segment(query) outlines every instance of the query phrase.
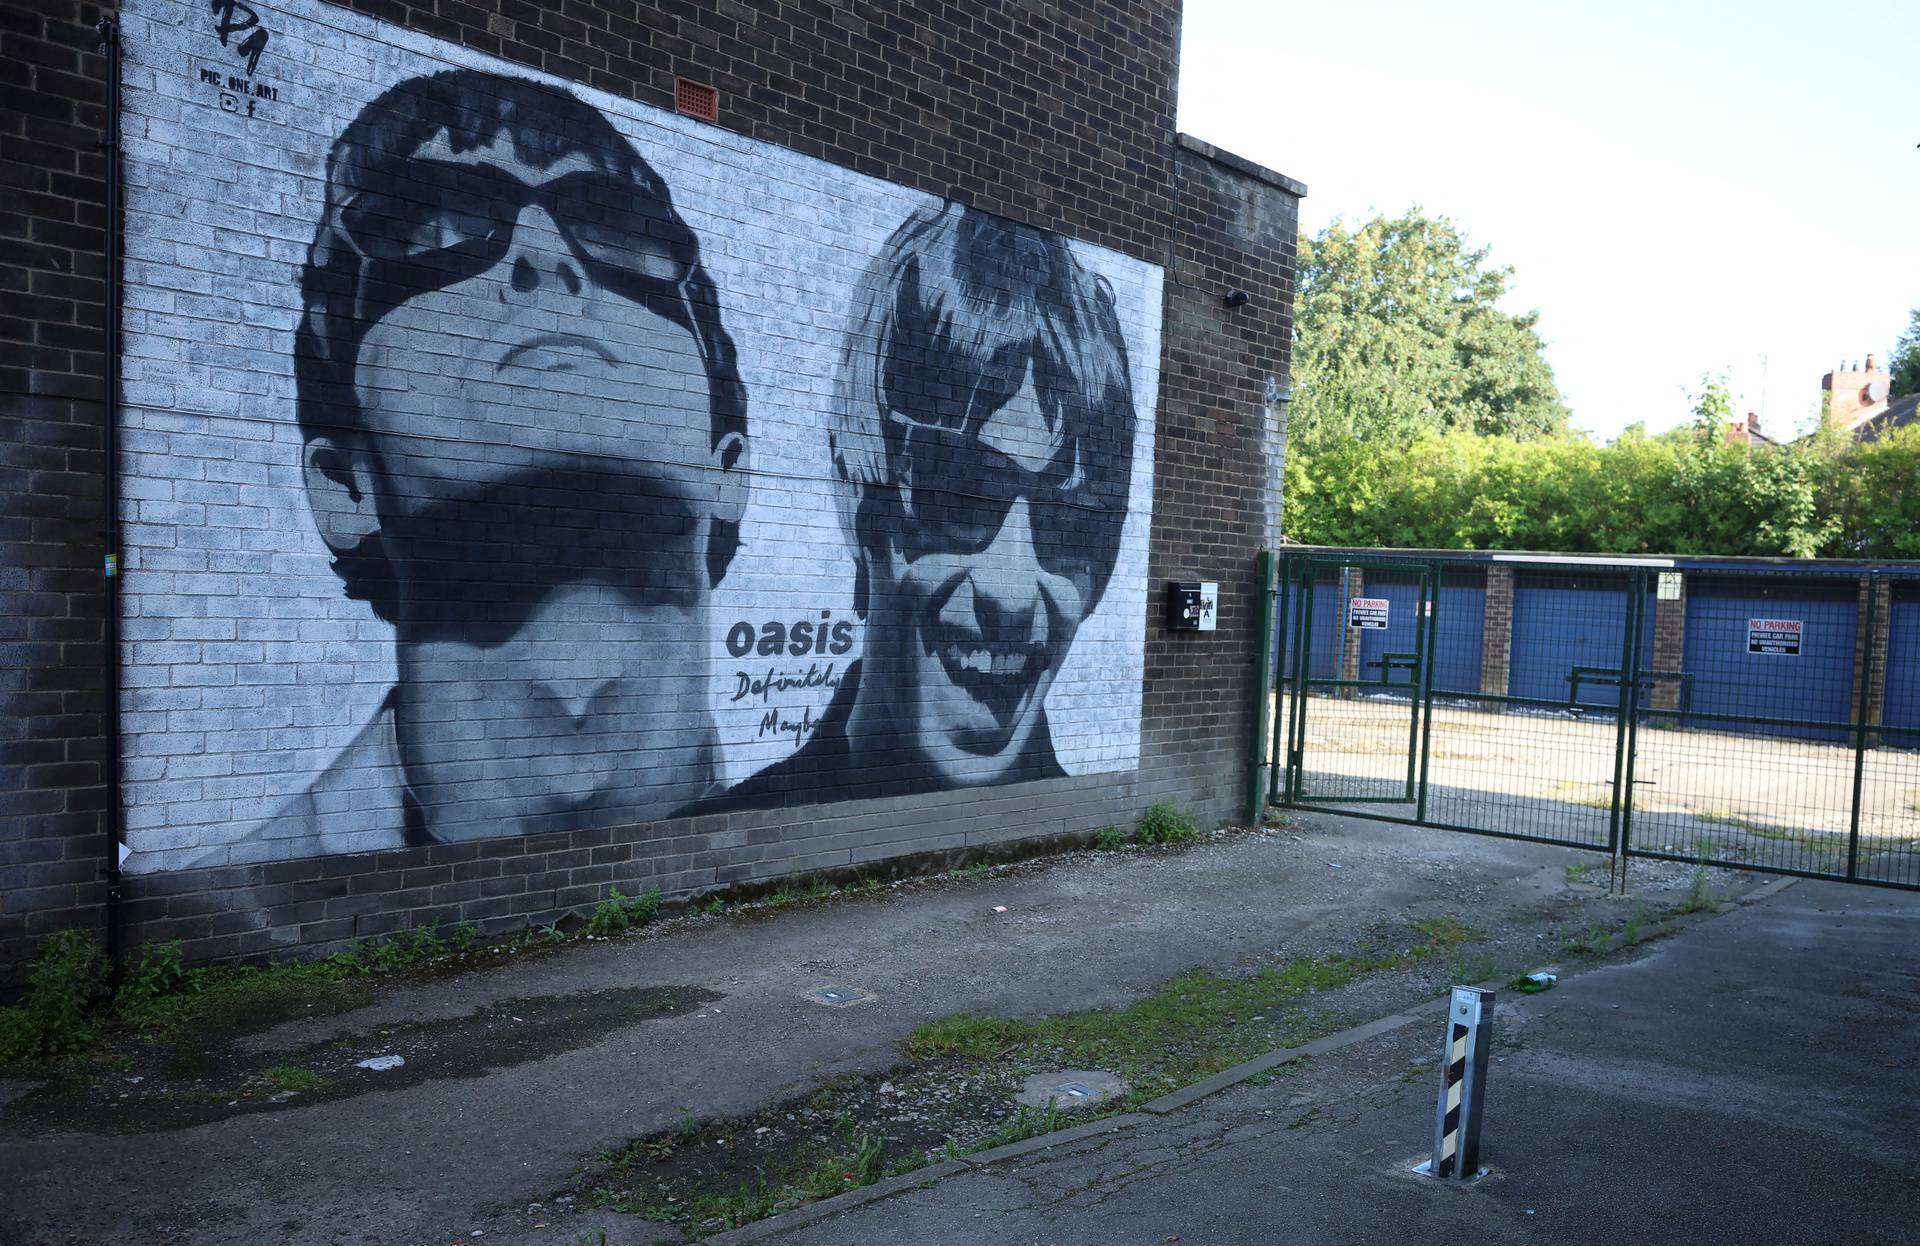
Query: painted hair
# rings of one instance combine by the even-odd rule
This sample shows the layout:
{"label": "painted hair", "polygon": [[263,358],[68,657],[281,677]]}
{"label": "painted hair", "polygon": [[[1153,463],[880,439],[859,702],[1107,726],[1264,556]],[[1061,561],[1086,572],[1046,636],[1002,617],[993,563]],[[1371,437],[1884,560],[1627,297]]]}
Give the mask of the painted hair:
{"label": "painted hair", "polygon": [[[355,197],[370,190],[404,187],[419,150],[440,134],[455,154],[486,147],[505,135],[521,162],[539,169],[576,153],[595,169],[632,184],[631,210],[645,219],[646,238],[637,240],[652,260],[624,294],[693,335],[705,368],[710,396],[711,446],[716,448],[731,434],[747,435],[746,392],[739,376],[735,346],[721,323],[716,286],[701,265],[696,236],[674,209],[665,182],[600,112],[563,91],[529,81],[473,70],[452,70],[401,81],[366,106],[333,144],[328,160],[324,209],[301,276],[303,311],[295,336],[296,417],[306,440],[325,434],[357,435],[365,429],[353,377],[362,340],[376,322],[418,291],[382,278],[379,260],[363,252],[346,226]],[[334,565],[351,598],[367,600],[381,618],[391,619],[392,568],[377,534],[355,550],[338,552]],[[739,546],[738,523],[715,518],[706,558],[710,584],[718,584]]]}
{"label": "painted hair", "polygon": [[838,374],[830,435],[841,524],[859,551],[861,566],[855,606],[865,614],[866,558],[885,548],[889,527],[902,522],[907,429],[920,423],[972,436],[1018,393],[1030,372],[1045,421],[1063,432],[1085,472],[1093,516],[1084,529],[1055,539],[1081,538],[1092,556],[1089,608],[1100,599],[1115,564],[1129,491],[1136,419],[1126,346],[1109,284],[1082,266],[1061,236],[950,202],[919,209],[898,227],[857,284]]}

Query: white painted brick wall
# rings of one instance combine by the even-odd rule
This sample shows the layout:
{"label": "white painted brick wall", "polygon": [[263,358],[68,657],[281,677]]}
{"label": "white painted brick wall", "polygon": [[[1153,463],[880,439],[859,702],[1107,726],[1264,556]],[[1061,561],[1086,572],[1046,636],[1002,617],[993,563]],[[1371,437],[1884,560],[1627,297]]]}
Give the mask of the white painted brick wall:
{"label": "white painted brick wall", "polygon": [[[261,9],[272,39],[254,77],[279,91],[250,117],[226,111],[199,72],[243,73],[243,63],[217,41],[205,3],[133,0],[123,8],[123,142],[128,190],[122,504],[125,529],[124,727],[129,871],[146,872],[220,862],[221,852],[318,775],[369,719],[394,679],[390,629],[342,593],[304,496],[291,362],[300,272],[323,200],[324,160],[335,137],[369,100],[398,80],[459,65],[537,79],[542,75],[308,0]],[[902,218],[929,201],[922,194],[613,96],[559,83],[612,120],[667,182],[719,288],[725,324],[739,348],[756,469],[741,553],[713,598],[712,705],[724,746],[724,778],[738,782],[792,747],[754,738],[763,705],[731,705],[737,668],[722,640],[732,621],[852,615],[852,567],[834,511],[823,419],[853,282]],[[1139,765],[1142,656],[1161,307],[1161,270],[1110,251],[1074,243],[1080,261],[1112,283],[1129,348],[1138,421],[1130,505],[1119,564],[1097,612],[1085,621],[1046,703],[1060,760],[1069,774],[1131,771]],[[828,693],[786,695],[788,714],[823,709]]]}

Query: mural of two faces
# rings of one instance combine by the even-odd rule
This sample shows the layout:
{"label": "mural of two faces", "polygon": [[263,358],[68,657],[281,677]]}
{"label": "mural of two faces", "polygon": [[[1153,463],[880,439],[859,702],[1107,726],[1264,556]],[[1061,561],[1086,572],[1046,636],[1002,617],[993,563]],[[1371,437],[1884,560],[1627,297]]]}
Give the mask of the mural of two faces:
{"label": "mural of two faces", "polygon": [[125,495],[129,869],[156,870],[630,823],[734,808],[805,805],[1131,769],[1137,762],[1160,273],[1154,266],[484,58],[313,2],[257,11],[248,51],[204,4],[135,0],[126,14],[129,212]]}

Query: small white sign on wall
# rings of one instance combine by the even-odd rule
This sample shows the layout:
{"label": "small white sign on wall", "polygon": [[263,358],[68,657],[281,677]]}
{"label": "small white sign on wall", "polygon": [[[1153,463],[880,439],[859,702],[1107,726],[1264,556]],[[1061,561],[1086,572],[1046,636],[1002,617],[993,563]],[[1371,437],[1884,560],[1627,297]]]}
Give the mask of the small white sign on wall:
{"label": "small white sign on wall", "polygon": [[1198,630],[1216,630],[1218,611],[1217,603],[1218,597],[1218,582],[1200,582],[1200,589]]}

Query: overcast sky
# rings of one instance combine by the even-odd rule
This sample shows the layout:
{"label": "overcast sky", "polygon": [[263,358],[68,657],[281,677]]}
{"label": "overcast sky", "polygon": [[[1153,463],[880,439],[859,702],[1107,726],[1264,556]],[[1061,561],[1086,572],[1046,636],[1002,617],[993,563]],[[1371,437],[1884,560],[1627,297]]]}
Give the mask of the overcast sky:
{"label": "overcast sky", "polygon": [[1920,296],[1920,0],[1825,4],[1620,0],[1608,3],[1358,0],[1337,4],[1266,0],[1186,0],[1180,85],[1180,128],[1307,183],[1302,231],[1415,205],[1452,219],[1514,271],[1512,310],[1534,309],[1575,424],[1605,439],[1639,419],[1656,431],[1682,422],[1702,372],[1727,372],[1740,410],[1762,411],[1769,432],[1811,424],[1824,371],[1874,351],[1885,360]]}

